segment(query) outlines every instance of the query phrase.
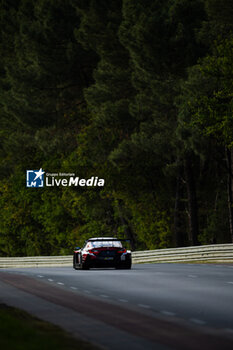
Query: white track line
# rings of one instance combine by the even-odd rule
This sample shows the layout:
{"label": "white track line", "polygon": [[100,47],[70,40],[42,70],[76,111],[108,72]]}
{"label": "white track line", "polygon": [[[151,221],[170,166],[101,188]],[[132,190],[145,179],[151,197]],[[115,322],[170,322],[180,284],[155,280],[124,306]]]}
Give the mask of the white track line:
{"label": "white track line", "polygon": [[57,284],[62,285],[63,285],[65,284],[61,282],[57,282]]}
{"label": "white track line", "polygon": [[138,304],[138,306],[144,308],[149,309],[151,307],[148,305],[142,304]]}
{"label": "white track line", "polygon": [[129,301],[125,299],[118,299],[118,301],[126,303]]}
{"label": "white track line", "polygon": [[163,310],[159,312],[162,314],[168,316],[174,316],[177,315],[173,312],[167,311],[168,310]]}
{"label": "white track line", "polygon": [[190,320],[191,322],[199,325],[203,325],[207,323],[206,322],[202,320],[194,318],[191,318]]}

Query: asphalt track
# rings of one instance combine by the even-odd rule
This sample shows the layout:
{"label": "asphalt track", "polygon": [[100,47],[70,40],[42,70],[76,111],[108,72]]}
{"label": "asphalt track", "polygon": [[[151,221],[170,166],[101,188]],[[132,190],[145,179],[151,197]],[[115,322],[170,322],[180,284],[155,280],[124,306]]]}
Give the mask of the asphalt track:
{"label": "asphalt track", "polygon": [[0,269],[0,302],[21,308],[41,318],[59,325],[71,332],[75,336],[85,339],[106,349],[131,349],[140,350],[155,349],[159,350],[180,349],[188,350],[203,349],[233,349],[233,265],[195,264],[138,264],[133,266],[132,270],[94,269],[87,271],[76,271],[71,268],[44,268]]}

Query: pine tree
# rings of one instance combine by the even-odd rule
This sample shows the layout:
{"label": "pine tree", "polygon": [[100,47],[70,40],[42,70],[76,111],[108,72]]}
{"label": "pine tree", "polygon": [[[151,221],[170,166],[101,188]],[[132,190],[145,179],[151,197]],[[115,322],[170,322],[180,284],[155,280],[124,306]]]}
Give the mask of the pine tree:
{"label": "pine tree", "polygon": [[[188,78],[184,83],[182,87],[183,102],[180,109],[180,121],[183,125],[181,130],[186,122],[186,129],[190,135],[195,129],[196,139],[203,140],[206,144],[211,143],[213,148],[211,151],[216,153],[216,149],[220,149],[222,153],[225,146],[228,172],[228,194],[229,214],[230,230],[232,238],[233,236],[233,228],[232,193],[233,189],[232,180],[232,117],[232,64],[233,60],[232,51],[232,37],[233,29],[229,14],[233,11],[229,1],[216,2],[215,0],[210,0],[205,3],[208,17],[208,21],[204,22],[199,34],[199,39],[209,46],[208,48],[209,52],[206,57],[202,58],[199,63],[190,69]],[[221,159],[225,157],[222,155],[218,160],[221,170],[223,178],[225,178],[224,167]],[[219,187],[218,182],[213,189],[218,191]],[[205,154],[206,159],[209,155]]]}
{"label": "pine tree", "polygon": [[[171,208],[172,204],[173,191],[176,174],[172,170],[176,163],[177,178],[180,178],[180,163],[187,164],[186,179],[188,184],[187,193],[191,211],[189,217],[193,218],[190,225],[191,233],[191,241],[196,245],[198,232],[195,188],[191,167],[184,158],[180,159],[179,148],[179,142],[176,137],[177,119],[177,110],[174,102],[179,94],[180,81],[186,74],[186,68],[194,63],[202,53],[202,47],[197,42],[195,31],[199,28],[204,17],[204,10],[202,1],[178,1],[174,2],[166,1],[158,1],[150,2],[124,0],[123,5],[123,20],[120,30],[120,39],[129,52],[132,60],[133,72],[132,77],[133,85],[136,91],[136,95],[130,106],[130,112],[139,122],[139,126],[130,141],[125,141],[132,144],[128,148],[136,147],[142,152],[144,160],[150,159],[143,166],[151,176],[151,182],[157,184],[150,188],[159,198],[163,208]],[[120,153],[114,155],[120,159],[125,153],[125,149]],[[180,245],[185,243],[177,238]],[[136,162],[137,155],[133,162]],[[161,193],[159,189],[161,184]],[[170,188],[167,184],[171,184]],[[162,191],[166,190],[166,194]]]}

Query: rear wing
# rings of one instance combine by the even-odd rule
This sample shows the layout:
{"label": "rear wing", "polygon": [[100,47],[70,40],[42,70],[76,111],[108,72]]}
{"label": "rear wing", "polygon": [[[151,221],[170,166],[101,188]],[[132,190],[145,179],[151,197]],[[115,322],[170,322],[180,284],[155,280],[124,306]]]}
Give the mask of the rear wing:
{"label": "rear wing", "polygon": [[[129,239],[122,239],[114,237],[105,237],[101,238],[92,238],[88,239],[85,241],[84,246],[85,246],[87,242],[94,242],[115,241],[126,242],[130,244],[131,242],[131,240]],[[82,249],[79,247],[75,247],[75,251],[76,250]]]}
{"label": "rear wing", "polygon": [[100,238],[92,239],[92,238],[85,241],[86,242],[104,241],[116,241],[127,242],[131,242],[131,240],[129,239],[111,238]]}

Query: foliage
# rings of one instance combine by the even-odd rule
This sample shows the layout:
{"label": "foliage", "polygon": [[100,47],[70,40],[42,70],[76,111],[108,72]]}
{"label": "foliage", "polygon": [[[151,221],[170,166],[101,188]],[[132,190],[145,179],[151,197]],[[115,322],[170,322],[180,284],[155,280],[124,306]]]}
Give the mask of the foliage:
{"label": "foliage", "polygon": [[[43,255],[70,254],[74,246],[80,245],[91,236],[114,236],[131,239],[132,249],[153,249],[195,243],[226,242],[230,240],[227,216],[227,170],[225,164],[224,147],[231,149],[233,145],[232,92],[233,33],[231,0],[168,0],[164,1],[128,0],[99,1],[85,0],[40,0],[33,2],[28,0],[0,1],[0,73],[0,251],[0,255]],[[84,178],[95,176],[106,179],[104,188],[55,188],[31,189],[25,187],[25,170],[42,168],[49,172],[73,172]],[[181,238],[177,240],[177,231]]]}

